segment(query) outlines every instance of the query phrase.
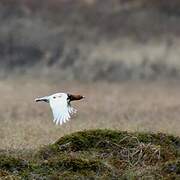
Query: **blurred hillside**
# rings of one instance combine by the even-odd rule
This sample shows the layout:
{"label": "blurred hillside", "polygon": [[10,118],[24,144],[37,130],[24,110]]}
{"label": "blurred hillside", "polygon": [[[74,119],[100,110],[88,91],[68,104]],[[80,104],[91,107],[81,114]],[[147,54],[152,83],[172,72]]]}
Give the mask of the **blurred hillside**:
{"label": "blurred hillside", "polygon": [[0,0],[0,77],[17,71],[23,73],[35,73],[40,75],[49,74],[56,74],[63,78],[85,80],[112,80],[114,81],[132,79],[145,79],[152,80],[162,78],[175,79],[180,79],[180,63],[179,59],[180,55],[180,1],[176,0],[171,1],[165,0],[83,0]]}

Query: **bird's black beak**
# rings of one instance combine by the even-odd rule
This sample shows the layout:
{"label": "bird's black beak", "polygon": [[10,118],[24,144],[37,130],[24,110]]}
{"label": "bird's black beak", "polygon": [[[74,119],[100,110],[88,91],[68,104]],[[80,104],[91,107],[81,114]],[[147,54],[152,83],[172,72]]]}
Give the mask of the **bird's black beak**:
{"label": "bird's black beak", "polygon": [[67,94],[68,96],[68,100],[71,101],[80,100],[84,98],[85,98],[85,97],[81,95],[77,95]]}
{"label": "bird's black beak", "polygon": [[45,97],[41,98],[37,98],[36,97],[35,102],[42,102],[40,101],[44,102],[49,103],[49,100]]}

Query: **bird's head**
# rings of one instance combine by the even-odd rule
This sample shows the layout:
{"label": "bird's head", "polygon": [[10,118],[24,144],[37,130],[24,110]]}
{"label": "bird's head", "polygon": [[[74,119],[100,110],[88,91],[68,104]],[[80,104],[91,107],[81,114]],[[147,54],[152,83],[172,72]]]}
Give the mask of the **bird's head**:
{"label": "bird's head", "polygon": [[85,96],[80,95],[67,94],[68,97],[66,98],[70,101],[80,100],[86,97],[83,97]]}
{"label": "bird's head", "polygon": [[75,95],[67,93],[57,93],[50,96],[47,96],[40,98],[35,99],[36,102],[43,101],[49,103],[51,101],[57,101],[62,100],[60,99],[67,100],[69,102],[77,100],[80,100],[84,98],[84,96],[80,95]]}

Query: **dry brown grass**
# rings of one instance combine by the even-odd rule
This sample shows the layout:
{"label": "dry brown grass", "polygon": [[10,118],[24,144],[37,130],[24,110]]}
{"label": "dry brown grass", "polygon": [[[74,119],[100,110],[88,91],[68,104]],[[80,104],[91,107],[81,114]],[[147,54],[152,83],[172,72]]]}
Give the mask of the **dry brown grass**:
{"label": "dry brown grass", "polygon": [[[87,83],[54,81],[50,81],[46,79],[32,80],[32,78],[22,78],[20,79],[9,79],[0,81],[0,92],[1,96],[0,109],[0,131],[1,145],[0,149],[12,149],[35,148],[45,144],[52,143],[60,137],[75,131],[86,129],[103,128],[117,129],[131,131],[141,131],[166,132],[171,134],[180,135],[180,125],[179,121],[180,113],[180,95],[179,91],[180,87],[177,83],[157,82],[150,83],[144,82],[126,82],[117,84],[101,82],[93,83]],[[52,115],[48,105],[44,103],[39,104],[34,102],[34,97],[46,95],[59,91],[63,91],[75,93],[81,93],[87,97],[84,101],[72,103],[79,110],[78,114],[69,122],[61,126],[56,126],[52,121]]]}

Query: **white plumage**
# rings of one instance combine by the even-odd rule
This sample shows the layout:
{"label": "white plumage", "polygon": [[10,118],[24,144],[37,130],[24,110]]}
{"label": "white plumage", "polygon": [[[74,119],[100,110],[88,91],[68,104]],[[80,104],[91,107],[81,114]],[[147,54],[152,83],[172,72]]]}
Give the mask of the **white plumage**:
{"label": "white plumage", "polygon": [[76,113],[78,111],[72,107],[70,103],[70,102],[75,100],[79,100],[85,97],[81,96],[82,95],[73,95],[65,93],[57,93],[49,96],[47,96],[40,98],[36,98],[35,100],[36,102],[40,101],[44,101],[48,103],[49,103],[53,113],[54,120],[53,120],[56,124],[60,124],[61,125],[66,122],[71,118],[72,114]]}

